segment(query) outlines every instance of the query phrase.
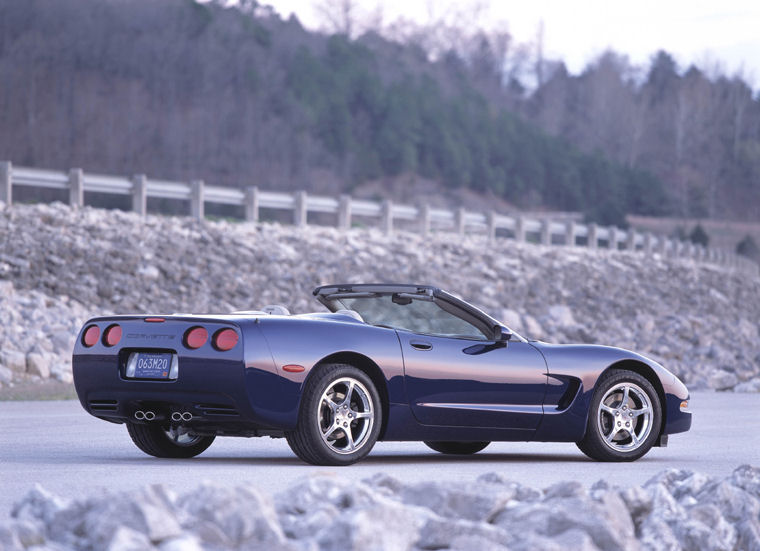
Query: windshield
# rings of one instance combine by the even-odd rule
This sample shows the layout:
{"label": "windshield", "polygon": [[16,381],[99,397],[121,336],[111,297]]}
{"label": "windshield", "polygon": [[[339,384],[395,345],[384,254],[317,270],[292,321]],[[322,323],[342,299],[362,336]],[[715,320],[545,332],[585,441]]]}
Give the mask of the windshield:
{"label": "windshield", "polygon": [[483,340],[487,340],[486,335],[473,325],[439,307],[433,300],[408,299],[394,300],[392,295],[380,295],[375,297],[343,298],[337,300],[344,308],[358,312],[366,323],[377,326],[389,327],[428,335]]}

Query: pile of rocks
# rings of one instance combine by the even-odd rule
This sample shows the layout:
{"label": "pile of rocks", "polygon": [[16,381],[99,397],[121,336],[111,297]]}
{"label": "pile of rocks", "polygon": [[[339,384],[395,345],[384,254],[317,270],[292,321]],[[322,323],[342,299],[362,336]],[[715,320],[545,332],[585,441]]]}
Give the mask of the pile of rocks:
{"label": "pile of rocks", "polygon": [[375,549],[530,550],[628,550],[649,549],[760,550],[760,469],[744,465],[723,479],[685,470],[665,470],[640,487],[614,487],[601,480],[588,489],[577,482],[561,482],[542,490],[522,485],[496,473],[483,474],[474,482],[432,482],[407,484],[381,473],[360,483],[329,475],[313,475],[272,498],[251,484],[228,488],[208,483],[180,496],[160,484],[132,492],[96,496],[74,502],[52,495],[38,486],[14,507],[11,520],[0,524],[0,547],[12,551],[28,548],[64,550],[87,549],[159,549],[165,551],[207,549],[242,549],[367,551]]}
{"label": "pile of rocks", "polygon": [[143,219],[132,213],[87,208],[76,210],[60,204],[0,208],[0,279],[12,283],[0,300],[0,312],[6,321],[0,337],[0,363],[9,369],[9,361],[19,370],[23,354],[28,378],[33,376],[41,342],[58,354],[49,363],[66,366],[69,361],[71,338],[86,314],[145,312],[225,312],[279,303],[298,313],[322,309],[309,293],[315,285],[339,282],[399,281],[437,284],[480,306],[525,336],[556,342],[594,342],[625,347],[649,355],[679,375],[693,389],[706,387],[721,390],[760,391],[760,279],[712,265],[629,252],[523,244],[504,238],[489,246],[483,236],[434,233],[427,237],[401,231],[389,237],[376,230],[356,228],[344,233],[334,228],[313,226],[302,228],[272,224],[248,224],[223,221],[199,223],[186,217],[149,216]]}
{"label": "pile of rocks", "polygon": [[82,304],[63,295],[52,297],[35,290],[17,290],[11,281],[0,280],[0,313],[2,320],[0,327],[0,385],[7,385],[16,380],[53,378],[68,383],[72,381],[70,358],[76,334],[90,313]]}

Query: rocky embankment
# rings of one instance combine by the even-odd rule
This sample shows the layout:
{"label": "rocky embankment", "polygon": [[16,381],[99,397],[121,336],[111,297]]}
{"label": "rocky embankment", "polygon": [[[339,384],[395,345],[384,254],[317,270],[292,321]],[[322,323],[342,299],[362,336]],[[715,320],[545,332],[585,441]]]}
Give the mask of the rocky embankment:
{"label": "rocky embankment", "polygon": [[617,345],[651,355],[695,388],[760,392],[760,279],[712,265],[629,252],[523,245],[502,238],[489,247],[482,236],[461,237],[439,232],[427,238],[400,231],[389,238],[376,230],[358,228],[344,233],[332,228],[213,222],[198,223],[189,218],[152,216],[142,219],[131,213],[84,208],[76,211],[62,204],[0,208],[0,384],[51,377],[70,381],[70,354],[76,330],[89,315],[113,312],[223,312],[280,303],[297,313],[321,309],[310,293],[315,285],[336,282],[402,281],[437,284],[470,300],[526,336],[554,342],[591,342]]}
{"label": "rocky embankment", "polygon": [[452,549],[465,551],[480,550],[614,551],[698,549],[760,551],[760,469],[744,465],[723,480],[695,472],[671,469],[662,472],[640,487],[614,487],[601,480],[588,489],[578,482],[562,482],[540,490],[510,480],[497,473],[488,473],[471,482],[434,482],[407,484],[381,473],[360,483],[328,475],[318,475],[307,478],[271,498],[251,484],[229,487],[207,484],[180,495],[159,484],[128,493],[102,494],[74,501],[52,495],[38,486],[14,507],[11,521],[0,521],[0,548],[13,551],[29,548],[44,550],[120,550],[129,549],[175,551],[250,549],[347,551]]}

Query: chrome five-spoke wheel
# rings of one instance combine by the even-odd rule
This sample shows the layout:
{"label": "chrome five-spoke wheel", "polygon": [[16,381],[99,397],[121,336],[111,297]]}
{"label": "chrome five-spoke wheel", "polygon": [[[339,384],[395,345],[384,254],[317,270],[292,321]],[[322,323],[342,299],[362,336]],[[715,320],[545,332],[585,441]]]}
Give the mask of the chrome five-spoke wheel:
{"label": "chrome five-spoke wheel", "polygon": [[603,437],[604,443],[614,450],[623,452],[635,450],[646,441],[652,429],[652,418],[653,412],[649,397],[638,385],[628,382],[624,382],[615,385],[606,392],[598,407],[598,428]]}
{"label": "chrome five-spoke wheel", "polygon": [[335,380],[322,394],[317,414],[322,439],[334,452],[341,454],[347,454],[355,452],[367,443],[374,424],[374,407],[372,398],[366,387],[356,379],[349,377],[345,377]]}
{"label": "chrome five-spoke wheel", "polygon": [[662,407],[659,396],[652,383],[640,373],[624,369],[610,369],[602,375],[596,383],[589,411],[585,434],[581,440],[577,442],[578,447],[588,456],[599,461],[633,461],[645,455],[656,443],[662,427]]}
{"label": "chrome five-spoke wheel", "polygon": [[297,425],[294,430],[286,432],[287,441],[294,453],[304,461],[318,465],[348,465],[361,459],[370,452],[379,435],[382,422],[382,406],[379,394],[372,379],[366,372],[347,364],[325,364],[317,367],[304,386]]}

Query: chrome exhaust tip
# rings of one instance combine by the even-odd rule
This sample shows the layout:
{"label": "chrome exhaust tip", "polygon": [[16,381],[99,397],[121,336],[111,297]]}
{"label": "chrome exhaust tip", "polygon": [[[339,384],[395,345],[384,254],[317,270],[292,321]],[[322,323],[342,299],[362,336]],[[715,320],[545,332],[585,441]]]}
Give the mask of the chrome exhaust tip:
{"label": "chrome exhaust tip", "polygon": [[183,421],[188,421],[192,420],[193,416],[190,412],[186,412],[182,413],[181,417]]}
{"label": "chrome exhaust tip", "polygon": [[154,412],[150,411],[146,411],[144,414],[144,419],[148,421],[150,421],[154,420],[156,416]]}
{"label": "chrome exhaust tip", "polygon": [[178,412],[173,412],[171,415],[172,422],[173,421],[178,422],[182,420],[182,413]]}
{"label": "chrome exhaust tip", "polygon": [[143,411],[139,410],[134,413],[134,415],[135,419],[140,420],[144,420],[145,418],[145,414]]}

